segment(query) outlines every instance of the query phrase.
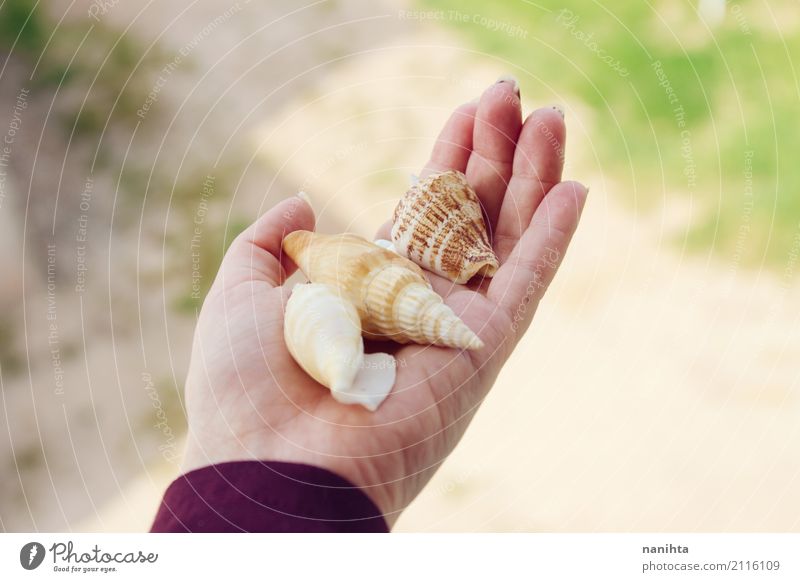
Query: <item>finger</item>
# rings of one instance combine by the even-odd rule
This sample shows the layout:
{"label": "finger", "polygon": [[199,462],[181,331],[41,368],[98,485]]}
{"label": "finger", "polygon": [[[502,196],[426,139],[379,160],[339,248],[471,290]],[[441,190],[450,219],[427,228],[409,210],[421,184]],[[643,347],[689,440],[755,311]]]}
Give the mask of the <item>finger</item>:
{"label": "finger", "polygon": [[218,278],[222,285],[235,284],[243,280],[264,281],[273,286],[279,286],[296,268],[292,261],[282,252],[281,246],[284,236],[296,230],[313,230],[315,222],[313,210],[305,197],[298,195],[283,201],[275,206],[259,218],[233,241],[223,260]]}
{"label": "finger", "polygon": [[561,180],[564,159],[565,129],[563,114],[555,108],[549,107],[536,110],[526,119],[520,134],[513,162],[513,171],[503,201],[494,235],[495,250],[501,262],[505,261],[529,224],[537,208],[550,189]]}
{"label": "finger", "polygon": [[556,273],[578,223],[586,199],[587,189],[577,182],[562,182],[552,188],[537,209],[529,226],[525,231],[508,259],[497,272],[488,289],[488,297],[498,308],[495,316],[507,317],[511,323],[512,329],[519,337],[527,329],[538,304]]}
{"label": "finger", "polygon": [[[462,105],[455,109],[441,131],[435,143],[429,160],[424,167],[419,178],[424,178],[433,173],[455,170],[465,173],[472,148],[472,144],[475,114],[478,106],[477,102],[471,102]],[[391,221],[387,221],[377,230],[376,239],[390,239]]]}
{"label": "finger", "polygon": [[502,79],[484,91],[480,100],[476,114],[473,135],[473,152],[468,161],[466,174],[468,181],[478,194],[489,222],[489,228],[494,229],[506,189],[511,176],[515,149],[521,126],[521,114],[519,92],[516,82]]}
{"label": "finger", "polygon": [[455,109],[441,131],[435,143],[429,160],[419,176],[423,178],[433,173],[441,172],[449,170],[457,170],[464,173],[472,151],[473,135],[476,111],[478,107],[477,103],[471,102],[462,105]]}

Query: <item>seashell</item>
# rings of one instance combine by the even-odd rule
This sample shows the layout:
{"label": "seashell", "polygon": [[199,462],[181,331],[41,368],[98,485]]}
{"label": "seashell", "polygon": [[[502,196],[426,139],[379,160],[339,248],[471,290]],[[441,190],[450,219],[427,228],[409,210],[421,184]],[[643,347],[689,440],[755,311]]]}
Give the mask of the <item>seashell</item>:
{"label": "seashell", "polygon": [[373,412],[388,395],[395,381],[395,360],[390,354],[373,354],[365,355],[358,314],[354,306],[342,298],[336,290],[326,285],[309,283],[295,286],[286,306],[284,325],[284,336],[287,347],[295,361],[315,380],[330,389],[333,397],[343,404],[360,404]]}
{"label": "seashell", "polygon": [[283,249],[313,283],[321,283],[336,288],[343,298],[350,302],[357,310],[364,336],[370,339],[392,340],[401,343],[433,344],[457,348],[480,349],[484,344],[453,312],[433,290],[419,267],[407,259],[353,234],[326,235],[305,231],[294,231],[283,240]]}
{"label": "seashell", "polygon": [[430,176],[411,187],[395,208],[391,233],[391,238],[397,251],[417,264],[458,284],[463,284],[476,275],[492,277],[499,267],[499,262],[492,249],[477,195],[469,185],[463,173],[452,170]]}
{"label": "seashell", "polygon": [[383,239],[378,239],[374,241],[376,245],[391,251],[397,253],[396,249],[391,241]]}

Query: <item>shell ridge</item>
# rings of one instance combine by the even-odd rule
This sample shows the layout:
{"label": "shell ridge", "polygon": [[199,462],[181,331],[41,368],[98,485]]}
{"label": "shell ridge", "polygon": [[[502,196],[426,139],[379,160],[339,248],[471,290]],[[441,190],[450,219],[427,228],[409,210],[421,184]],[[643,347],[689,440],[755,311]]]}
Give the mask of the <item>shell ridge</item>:
{"label": "shell ridge", "polygon": [[[354,235],[333,236],[297,231],[284,239],[284,247],[287,253],[313,283],[325,284],[332,288],[336,297],[352,306],[363,336],[372,339],[390,339],[399,343],[433,343],[457,348],[474,347],[480,342],[475,335],[444,303],[442,299],[431,287],[422,270],[410,260]],[[311,344],[315,339],[313,330],[305,342]]]}
{"label": "shell ridge", "polygon": [[399,253],[423,267],[460,284],[465,283],[483,267],[478,263],[483,261],[493,266],[484,270],[485,275],[492,276],[499,265],[491,245],[480,200],[475,192],[469,185],[463,173],[452,170],[429,176],[411,187],[395,208],[391,232],[392,242]]}

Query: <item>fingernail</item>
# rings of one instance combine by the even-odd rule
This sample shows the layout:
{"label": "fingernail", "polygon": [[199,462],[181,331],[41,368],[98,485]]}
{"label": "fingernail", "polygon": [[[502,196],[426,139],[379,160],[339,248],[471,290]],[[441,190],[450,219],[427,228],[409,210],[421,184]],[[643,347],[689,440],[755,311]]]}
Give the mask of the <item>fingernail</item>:
{"label": "fingernail", "polygon": [[551,108],[558,112],[561,116],[563,120],[565,117],[565,112],[563,108],[561,106],[557,105],[552,105]]}
{"label": "fingernail", "polygon": [[514,76],[510,75],[503,75],[498,78],[495,84],[504,83],[508,83],[512,85],[514,93],[519,97],[520,95],[520,91],[519,84],[517,80]]}
{"label": "fingernail", "polygon": [[306,192],[302,191],[298,191],[295,196],[306,202],[309,206],[313,206],[310,198]]}

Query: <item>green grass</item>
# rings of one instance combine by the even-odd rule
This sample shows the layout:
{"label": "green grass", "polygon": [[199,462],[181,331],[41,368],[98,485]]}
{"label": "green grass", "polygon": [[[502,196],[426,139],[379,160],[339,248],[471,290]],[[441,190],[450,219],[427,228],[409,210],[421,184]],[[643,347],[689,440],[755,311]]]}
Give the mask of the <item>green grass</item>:
{"label": "green grass", "polygon": [[[657,209],[674,201],[700,210],[697,220],[675,233],[676,243],[698,251],[712,249],[721,257],[741,256],[742,264],[783,266],[800,224],[800,166],[795,160],[800,149],[800,88],[796,74],[800,74],[800,62],[794,64],[790,55],[800,56],[800,40],[794,23],[778,29],[760,2],[729,2],[729,13],[724,23],[710,33],[694,11],[695,2],[601,2],[582,0],[486,3],[478,0],[418,0],[418,8],[445,11],[441,22],[462,34],[467,43],[496,60],[498,69],[518,75],[524,95],[536,97],[537,101],[575,99],[592,108],[591,134],[583,161],[591,161],[595,150],[601,169],[627,190],[617,193],[639,208]],[[526,35],[509,35],[469,20],[448,18],[449,9],[464,15],[479,15],[519,26]],[[685,128],[680,128],[674,109],[651,64],[659,60],[685,114]],[[690,131],[691,157],[696,169],[696,181],[690,181],[684,173],[688,165],[681,152],[683,129]],[[783,14],[791,14],[797,4],[788,0],[770,2],[780,28]],[[746,196],[745,157],[752,150],[752,196]],[[594,50],[595,46],[627,70],[627,76],[619,75]],[[593,47],[580,35],[592,35]]]}
{"label": "green grass", "polygon": [[[234,191],[241,175],[244,171],[244,154],[235,149],[230,155],[213,168],[213,194],[206,198],[207,209],[204,216],[198,215],[203,196],[204,183],[207,178],[208,168],[189,170],[183,175],[176,178],[171,200],[171,212],[175,215],[177,224],[185,223],[186,227],[176,228],[167,234],[165,241],[170,252],[170,265],[168,271],[175,280],[180,281],[182,290],[173,301],[173,307],[180,313],[193,316],[200,307],[215,277],[224,255],[234,238],[249,226],[250,220],[234,214],[227,222],[227,209],[230,193]],[[192,251],[199,253],[200,276],[199,293],[193,296],[192,281]],[[191,247],[195,221],[198,217],[202,219],[199,240],[195,249]]]}
{"label": "green grass", "polygon": [[[45,98],[58,90],[58,96],[53,105],[53,116],[58,122],[64,135],[71,136],[74,141],[97,145],[101,137],[111,139],[107,132],[121,129],[129,133],[139,120],[137,110],[145,100],[152,84],[152,73],[167,58],[158,45],[143,56],[143,50],[133,38],[112,27],[88,18],[66,19],[59,24],[31,0],[6,0],[0,7],[0,51],[10,51],[13,59],[26,67],[27,71],[19,81],[32,90],[33,98]],[[109,148],[101,147],[95,168],[118,165],[121,161],[120,152],[109,153]]]}
{"label": "green grass", "polygon": [[41,49],[46,41],[45,27],[38,12],[34,11],[35,0],[6,0],[0,13],[0,47],[8,51],[13,45],[15,50],[26,52],[32,52]]}
{"label": "green grass", "polygon": [[205,230],[198,249],[202,277],[199,282],[199,294],[194,297],[191,287],[191,269],[187,269],[191,258],[185,250],[186,237],[176,237],[170,238],[170,248],[174,250],[174,257],[183,261],[176,260],[173,272],[180,273],[179,280],[186,281],[185,287],[186,291],[175,299],[172,306],[179,313],[194,316],[200,309],[214,279],[217,271],[227,250],[231,243],[249,224],[245,219],[235,218],[224,227],[210,226]]}
{"label": "green grass", "polygon": [[[156,167],[151,176],[151,167],[132,156],[125,160],[120,147],[106,147],[115,131],[127,138],[140,120],[136,113],[146,100],[158,71],[175,57],[157,46],[144,55],[144,48],[131,36],[122,35],[122,31],[89,18],[68,19],[59,25],[40,8],[34,8],[35,0],[6,0],[0,9],[0,50],[12,51],[13,57],[33,73],[30,85],[36,95],[46,96],[59,90],[53,113],[63,135],[88,145],[96,154],[94,169],[119,179],[122,194],[119,223],[129,227],[139,214],[148,183],[154,205],[171,203],[175,212],[185,214],[188,218],[182,232],[172,234],[182,270],[175,269],[187,281],[192,272],[183,272],[190,261],[186,254],[187,243],[192,237],[192,218],[198,203],[205,172],[187,172],[176,178],[170,168]],[[205,225],[201,251],[203,272],[201,300],[192,299],[189,293],[176,299],[176,308],[190,314],[200,306],[228,244],[245,226],[240,219],[226,227],[209,222]],[[242,163],[237,159],[218,168],[217,198],[225,198],[235,185]],[[19,369],[19,360],[11,350],[0,348],[0,363],[7,372]],[[156,132],[160,131],[156,110],[147,114]],[[12,332],[0,323],[0,339]],[[193,63],[187,60],[183,65],[190,69]]]}
{"label": "green grass", "polygon": [[0,372],[10,376],[22,372],[24,368],[24,359],[18,348],[15,331],[17,327],[16,322],[12,322],[8,315],[0,316]]}

